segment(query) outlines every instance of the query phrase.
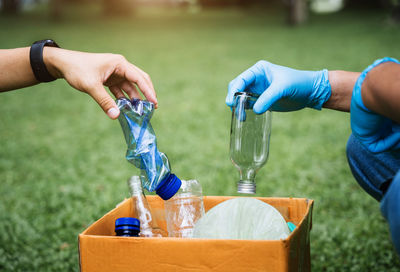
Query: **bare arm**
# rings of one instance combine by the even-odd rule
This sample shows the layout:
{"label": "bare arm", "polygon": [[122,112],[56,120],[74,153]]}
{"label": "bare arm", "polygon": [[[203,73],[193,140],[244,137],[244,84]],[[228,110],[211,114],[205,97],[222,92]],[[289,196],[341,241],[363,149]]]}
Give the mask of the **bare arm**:
{"label": "bare arm", "polygon": [[351,99],[353,88],[357,80],[361,73],[356,72],[338,71],[329,71],[329,81],[331,85],[331,89],[332,91],[331,96],[327,102],[322,107],[341,111],[349,112],[350,110]]}
{"label": "bare arm", "polygon": [[[106,85],[116,98],[125,97],[124,92],[131,98],[141,98],[136,88],[138,87],[147,99],[152,102],[157,106],[157,101],[155,91],[150,77],[140,69],[126,60],[123,56],[114,54],[99,54],[74,51],[51,47],[44,47],[43,54],[43,60],[51,75],[56,78],[63,78],[74,88],[90,95],[101,107],[109,117],[113,119],[117,118],[119,114],[119,110],[114,101],[104,88]],[[29,55],[30,47],[13,49],[0,50],[0,91],[8,91],[33,85],[39,83],[35,78],[30,65]]]}
{"label": "bare arm", "polygon": [[39,83],[35,78],[30,65],[29,57],[29,53],[30,47],[25,48],[20,48],[12,49],[0,50],[0,91],[7,91],[21,88],[33,85]]}
{"label": "bare arm", "polygon": [[[362,85],[362,99],[365,106],[372,111],[400,123],[400,65],[393,62],[388,62],[377,66],[368,73]],[[360,74],[356,72],[336,71],[329,71],[329,79],[332,90],[331,98],[324,104],[325,108],[349,112],[350,107],[352,92],[354,86]]]}

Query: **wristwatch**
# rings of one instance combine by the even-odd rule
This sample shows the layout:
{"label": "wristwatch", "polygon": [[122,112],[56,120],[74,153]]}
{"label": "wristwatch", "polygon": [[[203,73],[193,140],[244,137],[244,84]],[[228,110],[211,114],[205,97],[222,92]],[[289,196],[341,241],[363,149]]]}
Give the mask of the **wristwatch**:
{"label": "wristwatch", "polygon": [[43,60],[43,49],[45,46],[56,47],[60,48],[59,47],[56,42],[50,39],[45,39],[47,40],[40,40],[33,43],[30,49],[30,62],[35,78],[40,82],[48,82],[56,80],[49,72]]}

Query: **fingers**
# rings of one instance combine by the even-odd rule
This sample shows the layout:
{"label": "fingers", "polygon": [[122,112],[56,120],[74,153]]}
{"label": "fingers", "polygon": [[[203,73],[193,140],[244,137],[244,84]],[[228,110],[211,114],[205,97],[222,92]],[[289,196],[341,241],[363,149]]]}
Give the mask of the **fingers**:
{"label": "fingers", "polygon": [[153,90],[154,88],[153,84],[149,75],[138,67],[132,64],[142,75],[147,82],[151,87]]}
{"label": "fingers", "polygon": [[142,99],[142,98],[136,88],[135,85],[127,81],[124,81],[124,82],[120,84],[117,86],[110,86],[109,88],[110,90],[117,99],[122,98],[126,98],[124,92],[127,94],[130,99]]}
{"label": "fingers", "polygon": [[[111,119],[115,119],[119,116],[120,112],[115,102],[107,92],[101,84],[94,86],[86,92],[100,105],[100,106],[103,110]],[[113,88],[114,90],[114,95],[118,95],[123,94],[119,89],[119,91]]]}
{"label": "fingers", "polygon": [[235,93],[245,91],[247,87],[251,84],[256,80],[256,76],[252,69],[253,69],[254,66],[253,66],[241,74],[239,76],[229,83],[228,89],[228,93],[226,99],[226,104],[231,107],[233,106]]}
{"label": "fingers", "polygon": [[282,88],[276,84],[272,83],[262,94],[257,100],[253,108],[253,111],[257,114],[261,114],[265,112],[270,109],[273,104],[281,98],[282,98]]}
{"label": "fingers", "polygon": [[115,97],[115,98],[119,99],[120,98],[124,98],[125,96],[121,89],[119,87],[115,86],[110,86],[109,88],[111,92],[112,92]]}
{"label": "fingers", "polygon": [[124,73],[126,79],[137,85],[143,94],[150,102],[154,103],[156,108],[158,105],[158,103],[153,85],[149,76],[145,73],[130,63],[129,62]]}
{"label": "fingers", "polygon": [[142,99],[142,98],[139,93],[137,89],[134,84],[127,81],[124,81],[121,85],[120,83],[120,88],[124,90],[128,95],[130,99],[136,98],[137,99]]}

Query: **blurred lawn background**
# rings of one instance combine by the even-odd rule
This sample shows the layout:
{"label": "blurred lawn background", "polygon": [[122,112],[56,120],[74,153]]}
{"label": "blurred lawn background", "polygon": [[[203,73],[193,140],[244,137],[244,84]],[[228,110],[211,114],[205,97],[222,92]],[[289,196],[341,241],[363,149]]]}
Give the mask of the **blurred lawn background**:
{"label": "blurred lawn background", "polygon": [[[279,5],[241,10],[237,8],[201,10],[195,13],[176,8],[139,10],[131,18],[110,18],[97,11],[88,12],[81,6],[70,7],[63,15],[64,19],[56,23],[49,19],[44,7],[13,17],[0,17],[0,48],[23,47],[38,39],[53,38],[64,48],[86,51],[119,53],[151,75],[158,95],[159,107],[152,120],[158,139],[159,148],[169,156],[174,172],[183,179],[198,179],[202,184],[205,195],[236,195],[237,171],[229,160],[230,110],[224,104],[229,81],[260,59],[300,69],[337,69],[361,71],[376,59],[387,56],[400,58],[400,27],[388,23],[386,11],[378,10],[349,10],[327,15],[312,15],[306,25],[293,28],[284,24],[284,11]],[[75,271],[79,269],[77,235],[130,194],[125,181],[138,171],[124,159],[126,148],[119,123],[109,119],[89,96],[74,90],[62,80],[0,95],[0,271]],[[346,162],[345,148],[350,129],[349,114],[325,110],[306,110],[293,113],[274,113],[269,162],[257,175],[257,196],[303,197],[315,199],[311,237],[312,271],[399,271],[400,263],[391,245],[388,227],[379,210],[379,204],[364,192],[353,178]]]}

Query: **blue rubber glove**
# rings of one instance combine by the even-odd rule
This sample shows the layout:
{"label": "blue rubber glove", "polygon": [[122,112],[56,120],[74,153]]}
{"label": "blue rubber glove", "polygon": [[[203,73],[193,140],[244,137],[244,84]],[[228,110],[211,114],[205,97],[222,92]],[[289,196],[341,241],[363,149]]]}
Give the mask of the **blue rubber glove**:
{"label": "blue rubber glove", "polygon": [[226,104],[231,107],[234,105],[234,94],[237,92],[249,92],[260,95],[255,104],[253,109],[255,113],[260,114],[270,109],[274,111],[278,111],[282,112],[293,111],[308,107],[320,110],[325,102],[331,97],[331,87],[328,78],[328,72],[326,69],[321,71],[301,71],[273,64],[266,61],[258,61],[257,63],[230,82],[226,99]]}
{"label": "blue rubber glove", "polygon": [[353,89],[350,112],[351,116],[351,128],[354,136],[371,152],[376,153],[400,148],[400,125],[389,119],[378,114],[377,114],[365,107],[362,100],[361,91],[362,84],[368,72],[375,67],[384,62],[391,61],[400,64],[397,60],[390,58],[384,58],[376,61],[366,69],[362,73],[358,79]]}

